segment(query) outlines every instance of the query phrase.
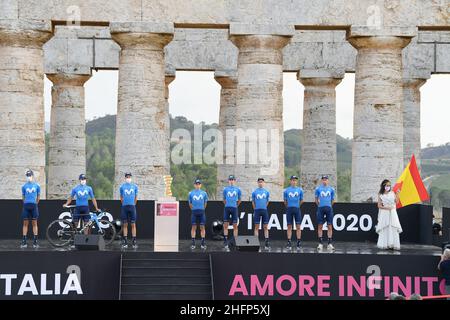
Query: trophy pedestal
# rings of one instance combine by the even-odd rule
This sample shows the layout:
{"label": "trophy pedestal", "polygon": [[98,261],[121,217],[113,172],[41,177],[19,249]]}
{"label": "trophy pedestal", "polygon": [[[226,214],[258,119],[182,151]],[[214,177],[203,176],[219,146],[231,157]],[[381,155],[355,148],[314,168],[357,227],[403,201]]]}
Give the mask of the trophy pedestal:
{"label": "trophy pedestal", "polygon": [[154,237],[154,252],[179,252],[179,202],[173,197],[164,197],[155,202]]}
{"label": "trophy pedestal", "polygon": [[170,176],[164,176],[164,181],[166,186],[165,191],[165,196],[160,198],[155,202],[154,237],[154,252],[179,252],[179,203],[174,196],[172,198],[171,185],[173,178]]}

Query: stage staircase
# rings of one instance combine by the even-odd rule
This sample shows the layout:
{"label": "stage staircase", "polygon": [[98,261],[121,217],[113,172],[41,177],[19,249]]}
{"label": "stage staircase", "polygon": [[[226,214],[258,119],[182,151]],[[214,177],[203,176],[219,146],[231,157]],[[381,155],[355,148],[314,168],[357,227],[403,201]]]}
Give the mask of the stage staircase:
{"label": "stage staircase", "polygon": [[123,254],[122,259],[121,292],[121,300],[149,300],[158,299],[181,300],[185,299],[194,300],[212,300],[212,288],[211,271],[209,255],[204,253],[193,254],[191,253],[165,253],[143,252],[128,252]]}

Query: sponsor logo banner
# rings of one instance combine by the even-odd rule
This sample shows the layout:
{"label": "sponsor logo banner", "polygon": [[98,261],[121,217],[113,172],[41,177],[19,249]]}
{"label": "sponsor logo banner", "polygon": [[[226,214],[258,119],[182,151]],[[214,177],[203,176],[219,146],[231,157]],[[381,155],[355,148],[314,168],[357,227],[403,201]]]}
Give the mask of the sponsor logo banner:
{"label": "sponsor logo banner", "polygon": [[[378,210],[376,204],[360,203],[338,203],[333,206],[334,215],[333,224],[335,232],[333,238],[337,241],[350,241],[354,242],[365,241],[377,242],[377,235],[374,229],[377,222]],[[401,242],[428,244],[432,244],[432,206],[412,205],[398,210],[399,218],[403,228],[401,236]],[[11,239],[16,238],[21,234],[22,222],[20,218],[23,204],[20,200],[0,200],[0,212],[2,216],[2,222],[0,226],[0,239]],[[274,240],[285,240],[287,227],[286,208],[282,202],[271,202],[268,208],[269,214],[269,222],[270,238]],[[60,218],[70,219],[70,213],[61,207],[64,201],[54,200],[42,200],[39,204],[39,225],[44,229],[54,220]],[[140,238],[152,239],[154,235],[154,201],[138,201],[136,209],[137,209]],[[306,241],[312,241],[317,239],[317,206],[312,203],[304,203],[301,207],[302,219],[300,223],[303,230],[302,238]],[[253,235],[253,211],[251,202],[245,201],[238,207],[238,220],[239,234],[246,235]],[[180,239],[190,239],[191,223],[191,213],[187,201],[179,201],[179,233]],[[206,224],[208,228],[216,220],[223,220],[224,204],[220,201],[209,201],[206,210]],[[121,201],[109,201],[99,200],[99,206],[107,211],[102,219],[112,220],[120,218]],[[447,222],[446,216],[450,216],[450,214],[444,216],[444,233],[448,232]],[[212,237],[211,232],[207,231],[207,237]],[[45,233],[41,233],[40,237],[45,237]],[[298,226],[294,224],[294,230]]]}
{"label": "sponsor logo banner", "polygon": [[119,299],[120,273],[120,253],[108,252],[81,252],[0,252],[0,300],[9,299],[24,299],[28,300],[41,299],[70,299],[80,300],[103,299]]}
{"label": "sponsor logo banner", "polygon": [[[310,253],[296,254],[287,254],[233,253],[229,254],[217,253],[211,253],[212,266],[214,298],[220,300],[281,299],[386,299],[391,292],[397,292],[408,297],[412,294],[416,293],[426,296],[445,294],[445,280],[441,278],[436,268],[439,261],[438,256],[408,255],[342,254],[314,254]],[[229,263],[236,260],[240,263]]]}

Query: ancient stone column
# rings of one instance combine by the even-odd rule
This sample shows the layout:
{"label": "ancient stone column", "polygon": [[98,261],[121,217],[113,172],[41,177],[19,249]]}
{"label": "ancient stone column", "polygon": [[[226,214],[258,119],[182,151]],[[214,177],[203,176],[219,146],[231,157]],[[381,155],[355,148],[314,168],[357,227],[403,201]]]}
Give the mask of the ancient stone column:
{"label": "ancient stone column", "polygon": [[118,189],[124,178],[124,173],[129,171],[133,174],[134,182],[138,184],[140,191],[139,198],[145,200],[154,200],[164,195],[165,184],[162,176],[170,174],[169,113],[165,97],[165,70],[164,47],[171,41],[174,30],[173,25],[169,24],[137,23],[111,23],[111,36],[122,48],[120,57],[119,72],[118,105],[116,127],[115,177],[114,196],[118,199]]}
{"label": "ancient stone column", "polygon": [[305,201],[314,201],[315,198],[314,193],[315,189],[320,183],[320,179],[322,175],[329,175],[330,185],[337,189],[337,158],[336,135],[336,93],[335,88],[341,81],[344,76],[344,72],[336,72],[325,70],[302,70],[299,74],[299,80],[305,87],[304,93],[303,116],[303,129],[302,133],[303,137],[301,154],[300,183],[304,190],[304,197]]}
{"label": "ancient stone column", "polygon": [[[235,141],[233,133],[235,132],[237,120],[236,116],[237,112],[236,107],[237,79],[236,75],[227,75],[216,71],[215,79],[221,86],[219,122],[219,129],[223,137],[223,156],[221,160],[223,162],[217,164],[217,191],[216,193],[218,201],[222,199],[223,188],[228,185],[228,175],[235,175]],[[241,182],[240,176],[238,184],[239,186]]]}
{"label": "ancient stone column", "polygon": [[48,176],[47,199],[62,199],[67,198],[72,187],[78,183],[78,178],[81,173],[86,173],[86,146],[85,123],[85,98],[84,83],[90,79],[91,75],[71,74],[48,74],[47,77],[53,82],[52,93],[52,100],[48,164]]}
{"label": "ancient stone column", "polygon": [[52,36],[50,22],[36,22],[16,21],[6,25],[2,23],[0,27],[0,199],[22,199],[21,188],[25,180],[25,173],[28,168],[34,171],[36,180],[41,186],[41,198],[46,197],[45,157],[44,106],[43,92],[44,88],[43,55],[42,45]]}
{"label": "ancient stone column", "polygon": [[[170,109],[169,102],[169,86],[175,79],[176,75],[176,71],[174,70],[169,73],[166,72],[165,79],[165,94],[164,92],[167,113],[168,111],[168,114]],[[170,156],[170,152],[167,152],[167,156],[166,161],[170,164],[171,162]],[[169,141],[170,141],[170,113],[169,116],[169,124],[168,126],[169,130],[168,135],[169,133]],[[169,167],[169,175],[170,173],[170,166]],[[170,142],[169,142],[169,146],[170,146]]]}
{"label": "ancient stone column", "polygon": [[168,107],[169,91],[169,87],[170,83],[172,83],[175,79],[175,74],[171,75],[173,74],[167,75],[166,73],[165,78],[165,92],[164,94],[166,101]]}
{"label": "ancient stone column", "polygon": [[355,85],[354,134],[352,160],[352,173],[351,196],[352,202],[376,201],[379,187],[383,179],[388,179],[395,182],[403,169],[403,88],[402,49],[409,44],[410,40],[417,32],[417,28],[387,28],[380,30],[374,30],[364,27],[352,27],[348,41],[358,50],[356,65]]}
{"label": "ancient stone column", "polygon": [[413,154],[415,155],[416,161],[420,170],[421,158],[421,136],[420,131],[421,127],[420,114],[421,116],[420,107],[421,96],[420,89],[426,82],[426,79],[404,79],[403,84],[404,103],[403,110],[404,132],[403,136],[404,138],[404,167],[408,164]]}
{"label": "ancient stone column", "polygon": [[282,49],[289,43],[294,31],[293,27],[283,26],[232,25],[230,27],[230,39],[239,48],[238,65],[238,75],[236,109],[237,145],[235,173],[239,180],[239,184],[242,189],[243,200],[250,200],[252,191],[256,186],[257,177],[263,177],[266,181],[266,187],[271,193],[271,200],[281,200],[284,183],[284,149],[282,93],[283,85],[283,62]]}

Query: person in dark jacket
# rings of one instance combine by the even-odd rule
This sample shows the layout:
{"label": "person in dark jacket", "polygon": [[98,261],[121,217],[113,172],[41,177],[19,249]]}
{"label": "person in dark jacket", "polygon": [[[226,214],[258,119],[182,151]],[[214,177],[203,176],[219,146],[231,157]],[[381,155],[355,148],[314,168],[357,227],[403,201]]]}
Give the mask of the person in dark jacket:
{"label": "person in dark jacket", "polygon": [[[441,260],[438,265],[438,269],[440,270],[442,275],[445,280],[445,284],[446,292],[447,295],[450,295],[450,249],[446,248],[448,249],[445,249],[442,255]],[[447,300],[450,300],[450,298],[447,298]]]}

